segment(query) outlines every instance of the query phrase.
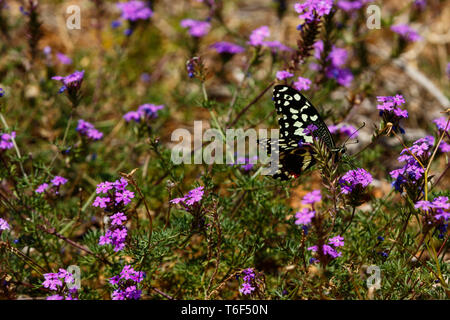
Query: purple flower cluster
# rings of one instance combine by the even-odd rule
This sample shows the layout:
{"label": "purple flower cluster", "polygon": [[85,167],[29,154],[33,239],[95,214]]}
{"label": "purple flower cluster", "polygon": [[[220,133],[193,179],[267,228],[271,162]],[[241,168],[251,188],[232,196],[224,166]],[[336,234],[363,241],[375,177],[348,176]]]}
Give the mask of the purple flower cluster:
{"label": "purple flower cluster", "polygon": [[7,221],[1,218],[0,219],[0,234],[1,232],[1,231],[6,230],[10,230],[10,227]]}
{"label": "purple flower cluster", "polygon": [[132,0],[134,1],[130,1],[122,3],[116,3],[117,7],[121,10],[121,18],[125,20],[133,21],[149,19],[153,14],[152,10],[150,9],[144,1],[138,1]]}
{"label": "purple flower cluster", "polygon": [[436,221],[443,221],[443,220],[447,221],[450,217],[450,206],[449,197],[441,196],[436,198],[432,201],[424,201],[426,200],[419,201],[415,204],[415,208],[423,210],[436,219]]}
{"label": "purple flower cluster", "polygon": [[126,122],[130,122],[132,120],[136,122],[138,122],[152,119],[157,118],[158,114],[157,111],[163,109],[165,105],[143,104],[138,107],[137,111],[131,111],[127,113],[123,116]]}
{"label": "purple flower cluster", "polygon": [[401,131],[399,132],[404,133],[404,130],[400,126],[400,120],[408,117],[408,111],[400,108],[401,105],[405,103],[403,96],[399,94],[393,96],[377,96],[377,101],[382,103],[376,106],[379,111],[379,113],[385,123],[392,123],[392,129],[396,132]]}
{"label": "purple flower cluster", "polygon": [[210,30],[211,26],[210,22],[206,21],[190,19],[185,19],[180,22],[181,27],[190,29],[189,30],[189,34],[192,36],[197,38],[205,36]]}
{"label": "purple flower cluster", "polygon": [[242,274],[244,274],[242,286],[243,287],[239,288],[239,292],[245,295],[249,295],[250,294],[255,290],[254,283],[256,276],[254,271],[251,267],[242,271]]}
{"label": "purple flower cluster", "polygon": [[248,42],[251,46],[260,47],[266,47],[271,48],[272,52],[281,51],[292,51],[292,49],[286,46],[278,41],[266,41],[264,40],[270,36],[270,31],[268,26],[262,26],[252,31],[249,38],[249,42]]}
{"label": "purple flower cluster", "polygon": [[310,79],[301,77],[299,76],[295,82],[293,84],[294,88],[295,88],[300,91],[304,90],[308,90],[310,89],[311,81]]}
{"label": "purple flower cluster", "polygon": [[79,89],[83,80],[84,76],[84,70],[80,71],[76,71],[73,73],[69,75],[64,77],[60,76],[55,76],[50,79],[61,81],[63,85],[60,89],[59,92],[60,93],[64,92],[65,90],[69,90],[69,93],[74,92],[72,93],[76,93]]}
{"label": "purple flower cluster", "polygon": [[372,175],[365,170],[365,169],[360,168],[349,171],[339,179],[339,183],[341,187],[341,194],[359,193],[363,192],[366,187],[373,181]]}
{"label": "purple flower cluster", "polygon": [[5,93],[5,90],[2,88],[0,88],[0,97],[3,97]]}
{"label": "purple flower cluster", "polygon": [[262,26],[258,28],[254,30],[253,30],[250,36],[249,44],[253,46],[262,46],[264,43],[266,38],[270,36],[270,31],[268,26]]}
{"label": "purple flower cluster", "polygon": [[102,139],[103,135],[103,133],[99,131],[90,123],[81,119],[79,121],[78,119],[78,124],[76,129],[80,134],[85,136],[90,139],[95,141],[98,140]]}
{"label": "purple flower cluster", "polygon": [[204,193],[204,188],[205,187],[201,186],[191,190],[186,194],[182,197],[178,198],[175,198],[169,201],[174,204],[182,203],[185,207],[186,209],[191,206],[197,203],[198,203],[202,200]]}
{"label": "purple flower cluster", "polygon": [[48,273],[44,274],[45,281],[42,284],[44,287],[56,292],[54,295],[47,297],[47,300],[78,300],[78,289],[75,285],[75,280],[72,274],[68,272],[64,269],[60,268],[58,273]]}
{"label": "purple flower cluster", "polygon": [[315,210],[313,210],[309,208],[303,208],[303,209],[295,214],[296,221],[295,222],[296,225],[309,225],[314,217],[315,215]]}
{"label": "purple flower cluster", "polygon": [[358,10],[362,8],[366,3],[373,2],[373,0],[348,0],[338,0],[337,3],[337,7],[347,12]]}
{"label": "purple flower cluster", "polygon": [[244,52],[245,50],[244,48],[236,44],[230,42],[224,41],[213,43],[210,47],[215,49],[218,53],[225,54],[236,54]]}
{"label": "purple flower cluster", "polygon": [[53,188],[56,195],[57,193],[58,195],[60,186],[61,186],[67,183],[68,180],[65,178],[61,176],[56,176],[50,181],[51,185],[48,183],[44,183],[38,186],[36,190],[34,191],[37,193],[42,193],[46,191],[49,187],[53,186]]}
{"label": "purple flower cluster", "polygon": [[446,117],[442,117],[438,118],[433,120],[433,121],[436,125],[439,130],[442,131],[448,132],[450,129],[450,122],[448,125],[448,118]]}
{"label": "purple flower cluster", "polygon": [[10,132],[12,133],[0,133],[0,150],[5,150],[13,148],[14,145],[13,140],[14,138],[15,140],[16,135],[15,131]]}
{"label": "purple flower cluster", "polygon": [[284,80],[288,78],[290,78],[294,76],[294,74],[289,72],[290,71],[282,70],[281,71],[277,71],[276,75],[276,79],[280,80]]}
{"label": "purple flower cluster", "polygon": [[63,64],[65,65],[69,65],[72,64],[72,58],[71,60],[68,56],[58,52],[57,54],[56,52],[56,56],[59,61]]}
{"label": "purple flower cluster", "polygon": [[123,213],[125,206],[129,204],[134,197],[134,193],[126,189],[128,183],[126,179],[122,177],[121,179],[114,182],[105,181],[97,185],[96,193],[103,196],[97,196],[92,205],[95,207],[103,208],[106,212],[110,213],[109,220],[109,227],[104,236],[101,236],[99,240],[99,245],[105,245],[110,244],[114,246],[114,251],[117,252],[124,249],[128,231],[124,224],[127,220],[127,216]]}
{"label": "purple flower cluster", "polygon": [[304,208],[300,211],[295,214],[296,221],[295,222],[296,225],[301,225],[306,226],[310,224],[315,215],[314,204],[321,201],[322,198],[320,190],[314,190],[314,191],[307,193],[303,198],[301,202],[304,205],[311,205],[311,208]]}
{"label": "purple flower cluster", "polygon": [[399,24],[395,25],[392,25],[390,29],[394,32],[398,34],[404,39],[408,41],[413,42],[420,41],[422,38],[416,31],[406,24]]}
{"label": "purple flower cluster", "polygon": [[[322,254],[327,255],[333,259],[340,257],[342,254],[342,252],[338,252],[336,249],[339,247],[343,247],[344,245],[344,239],[342,236],[338,235],[338,236],[328,239],[328,243],[331,245],[324,244],[322,248],[324,253]],[[307,248],[309,251],[316,252],[318,251],[318,246],[316,245],[308,248]],[[312,260],[316,262],[316,259]]]}
{"label": "purple flower cluster", "polygon": [[142,291],[137,288],[137,284],[143,281],[145,277],[145,272],[141,271],[135,271],[131,265],[125,265],[119,275],[117,275],[109,279],[109,283],[114,286],[115,289],[112,295],[112,300],[137,300],[141,298]]}
{"label": "purple flower cluster", "polygon": [[353,135],[354,136],[356,137],[358,134],[356,128],[350,125],[341,123],[341,124],[336,125],[332,125],[328,126],[330,133],[333,134],[339,135],[341,134],[349,137]]}
{"label": "purple flower cluster", "polygon": [[[326,60],[330,62],[325,71],[326,76],[331,79],[335,79],[338,84],[345,87],[349,87],[353,80],[353,75],[350,69],[341,67],[346,63],[348,58],[348,54],[346,50],[342,48],[339,48],[333,45],[331,50]],[[315,50],[314,55],[316,59],[320,60],[324,47],[323,41],[319,39],[314,45]],[[311,69],[316,70],[319,68],[317,64],[311,64]]]}
{"label": "purple flower cluster", "polygon": [[239,157],[236,159],[236,163],[232,164],[233,165],[239,165],[244,171],[248,171],[252,170],[254,166],[257,162],[258,157],[256,156],[255,156],[251,158],[243,157]]}
{"label": "purple flower cluster", "polygon": [[298,18],[303,19],[307,22],[311,22],[314,18],[314,14],[317,14],[318,18],[329,14],[332,8],[333,4],[333,0],[306,0],[302,3],[295,3],[294,6],[295,11],[300,14]]}
{"label": "purple flower cluster", "polygon": [[414,142],[412,146],[401,151],[398,161],[406,164],[401,168],[397,169],[390,172],[391,177],[396,180],[392,183],[396,190],[400,192],[402,190],[402,186],[414,186],[423,176],[424,170],[417,161],[411,154],[412,153],[416,157],[423,163],[427,163],[427,159],[431,154],[430,150],[434,144],[434,136],[427,136]]}

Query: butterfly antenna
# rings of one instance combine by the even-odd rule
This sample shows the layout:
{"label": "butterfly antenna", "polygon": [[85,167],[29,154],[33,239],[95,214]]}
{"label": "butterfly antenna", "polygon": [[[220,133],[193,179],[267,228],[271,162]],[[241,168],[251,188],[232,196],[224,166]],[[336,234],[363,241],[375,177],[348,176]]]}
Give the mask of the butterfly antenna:
{"label": "butterfly antenna", "polygon": [[[363,124],[348,137],[345,141],[343,145],[345,146],[352,136],[354,135],[364,127],[365,127],[365,122],[363,122]],[[357,143],[360,141],[356,140],[355,142],[349,143],[352,144]]]}

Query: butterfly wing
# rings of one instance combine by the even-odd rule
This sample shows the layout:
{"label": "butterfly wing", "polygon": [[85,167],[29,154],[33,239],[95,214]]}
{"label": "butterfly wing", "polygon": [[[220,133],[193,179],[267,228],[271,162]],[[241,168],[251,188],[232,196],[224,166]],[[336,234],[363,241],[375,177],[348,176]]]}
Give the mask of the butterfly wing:
{"label": "butterfly wing", "polygon": [[[311,102],[298,91],[286,85],[278,85],[274,87],[273,98],[278,116],[278,121],[280,128],[279,151],[279,167],[273,177],[283,180],[297,177],[315,163],[312,148],[305,143],[312,143],[314,137],[318,137],[324,141],[330,150],[335,149],[334,141],[328,128]],[[307,129],[309,125],[314,125],[318,128],[311,134]],[[269,151],[275,152],[276,148],[272,147],[272,142],[268,140]]]}
{"label": "butterfly wing", "polygon": [[[310,101],[298,91],[286,85],[278,85],[274,87],[273,94],[273,98],[278,116],[278,120],[280,128],[280,137],[288,141],[304,142],[309,143],[313,143],[313,137],[317,137],[324,141],[324,142],[330,150],[335,150],[335,144],[331,134],[328,128],[321,118],[316,109]],[[312,135],[305,132],[306,128],[310,125],[314,125],[318,128],[312,133]]]}

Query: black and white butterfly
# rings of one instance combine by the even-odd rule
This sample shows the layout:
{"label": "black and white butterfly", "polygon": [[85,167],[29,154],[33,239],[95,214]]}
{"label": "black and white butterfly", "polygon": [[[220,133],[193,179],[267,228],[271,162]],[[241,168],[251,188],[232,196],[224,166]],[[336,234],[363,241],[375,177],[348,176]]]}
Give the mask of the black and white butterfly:
{"label": "black and white butterfly", "polygon": [[298,177],[303,172],[313,166],[315,162],[314,155],[311,145],[316,137],[321,139],[326,145],[330,151],[339,153],[339,155],[345,152],[345,146],[337,148],[330,132],[328,128],[311,102],[298,91],[286,85],[276,85],[273,91],[273,98],[278,116],[278,120],[280,133],[278,143],[278,148],[273,148],[273,141],[267,141],[270,146],[271,152],[279,152],[279,161],[278,168],[273,177],[285,180]]}

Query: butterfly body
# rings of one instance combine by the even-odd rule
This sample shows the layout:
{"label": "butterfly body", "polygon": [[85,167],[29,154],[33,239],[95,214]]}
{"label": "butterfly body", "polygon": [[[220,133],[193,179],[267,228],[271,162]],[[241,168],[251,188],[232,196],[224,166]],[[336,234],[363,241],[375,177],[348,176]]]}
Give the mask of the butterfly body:
{"label": "butterfly body", "polygon": [[272,177],[284,180],[297,177],[315,164],[314,153],[313,149],[311,145],[316,138],[321,139],[332,153],[340,153],[345,152],[345,148],[337,148],[330,132],[328,128],[311,102],[298,91],[286,85],[276,85],[273,91],[273,99],[278,116],[278,121],[280,129],[280,137],[278,141],[278,151],[273,147],[273,141],[268,140],[269,149],[273,152],[279,152],[279,162],[278,169]]}

